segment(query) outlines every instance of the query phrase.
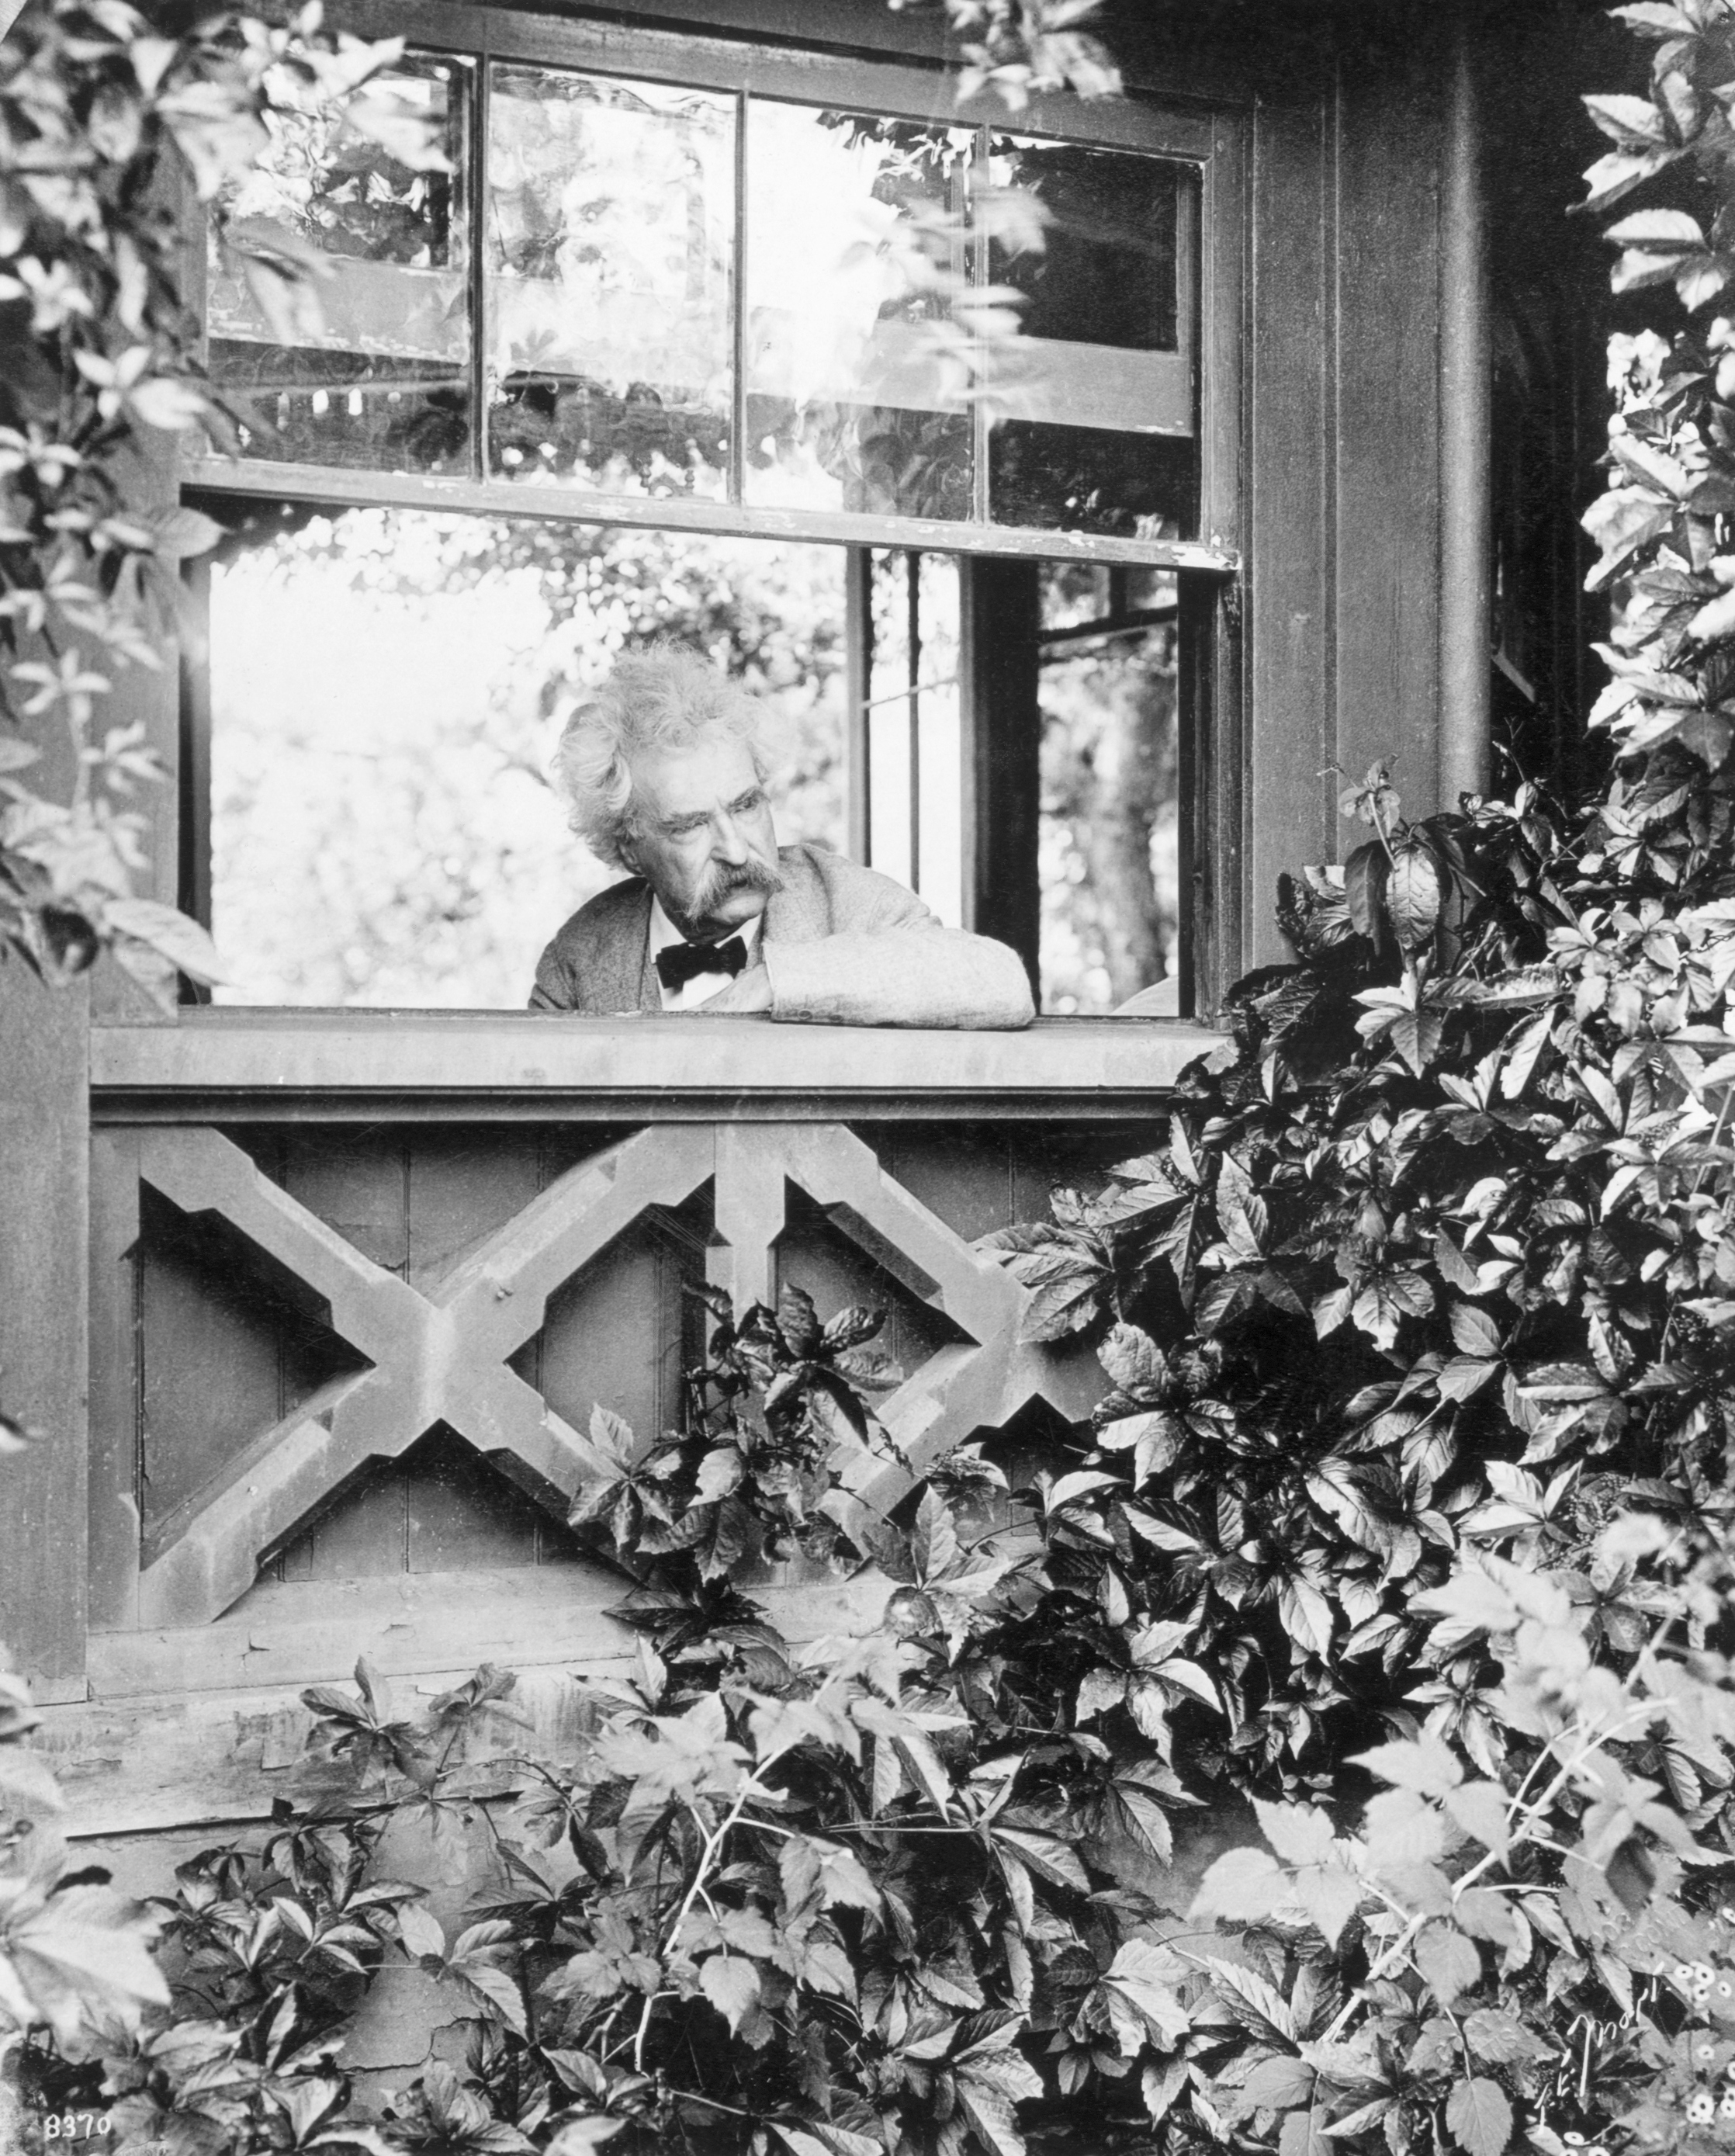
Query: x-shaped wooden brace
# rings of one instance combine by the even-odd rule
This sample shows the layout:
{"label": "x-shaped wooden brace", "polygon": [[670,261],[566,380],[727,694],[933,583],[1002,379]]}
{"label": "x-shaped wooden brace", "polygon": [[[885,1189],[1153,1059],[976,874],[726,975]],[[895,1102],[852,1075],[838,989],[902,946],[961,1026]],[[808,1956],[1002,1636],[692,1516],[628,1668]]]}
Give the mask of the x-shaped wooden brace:
{"label": "x-shaped wooden brace", "polygon": [[834,1224],[918,1299],[952,1319],[973,1340],[939,1348],[880,1405],[878,1411],[904,1465],[859,1454],[839,1462],[844,1491],[876,1512],[889,1512],[919,1476],[976,1431],[998,1427],[1038,1394],[1070,1417],[1086,1414],[1104,1389],[1094,1359],[1023,1342],[1019,1333],[1028,1293],[1001,1265],[978,1252],[883,1168],[871,1148],[840,1125],[794,1123],[725,1126],[716,1130],[716,1233],[710,1278],[740,1302],[776,1298],[775,1240],[784,1225],[786,1180],[798,1184],[822,1206]]}
{"label": "x-shaped wooden brace", "polygon": [[976,1430],[998,1425],[1039,1391],[1075,1414],[1100,1386],[1017,1338],[1024,1291],[883,1171],[871,1149],[839,1125],[665,1126],[647,1129],[563,1175],[425,1294],[373,1263],[259,1170],[241,1149],[207,1127],[151,1131],[141,1144],[141,1176],[185,1214],[217,1213],[321,1298],[334,1330],[371,1361],[368,1370],[336,1380],[236,1455],[217,1486],[206,1486],[151,1528],[142,1551],[138,1620],[146,1627],[210,1622],[253,1584],[261,1557],[371,1459],[398,1457],[441,1420],[538,1496],[566,1498],[605,1463],[506,1361],[542,1327],[549,1297],[650,1207],[678,1205],[714,1176],[716,1221],[710,1278],[740,1301],[776,1299],[775,1243],[784,1225],[787,1180],[800,1183],[845,1233],[916,1294],[954,1320],[975,1343],[941,1348],[880,1409],[908,1468],[861,1456],[844,1464],[845,1488],[875,1511],[889,1510],[920,1473]]}

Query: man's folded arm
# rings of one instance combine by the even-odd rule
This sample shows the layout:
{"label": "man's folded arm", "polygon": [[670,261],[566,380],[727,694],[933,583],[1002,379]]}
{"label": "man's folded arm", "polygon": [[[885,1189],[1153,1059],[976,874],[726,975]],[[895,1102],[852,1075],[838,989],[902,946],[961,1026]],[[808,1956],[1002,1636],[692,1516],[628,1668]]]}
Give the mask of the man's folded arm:
{"label": "man's folded arm", "polygon": [[767,943],[762,952],[772,991],[771,1016],[777,1020],[830,1024],[1010,1030],[1028,1025],[1035,1014],[1023,963],[1008,947],[988,938],[942,927],[922,909],[910,923],[841,932],[808,942]]}

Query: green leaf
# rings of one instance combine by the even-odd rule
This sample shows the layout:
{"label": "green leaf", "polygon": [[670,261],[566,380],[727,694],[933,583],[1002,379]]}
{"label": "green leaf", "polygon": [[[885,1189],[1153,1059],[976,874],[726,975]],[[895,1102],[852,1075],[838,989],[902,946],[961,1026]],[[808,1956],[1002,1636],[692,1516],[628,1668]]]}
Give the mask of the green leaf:
{"label": "green leaf", "polygon": [[155,511],[144,520],[153,542],[156,553],[163,560],[175,562],[199,557],[213,550],[225,536],[224,527],[210,516],[183,506]]}
{"label": "green leaf", "polygon": [[1329,2115],[1323,2107],[1317,2107],[1292,2110],[1284,2117],[1279,2138],[1279,2156],[1329,2156],[1331,2144],[1326,2138]]}
{"label": "green leaf", "polygon": [[126,898],[110,900],[103,911],[103,927],[109,932],[146,944],[191,979],[206,984],[226,983],[230,978],[206,929],[176,908],[144,899]]}
{"label": "green leaf", "polygon": [[1332,1607],[1317,1589],[1301,1578],[1295,1578],[1284,1579],[1279,1587],[1278,1603],[1284,1625],[1292,1640],[1305,1651],[1323,1657],[1329,1654],[1332,1627]]}
{"label": "green leaf", "polygon": [[1507,1794],[1496,1783],[1478,1780],[1451,1789],[1445,1794],[1445,1806],[1460,1825],[1471,1835],[1503,1858],[1510,1844],[1511,1828]]}
{"label": "green leaf", "polygon": [[1345,892],[1351,920],[1356,930],[1378,947],[1385,939],[1385,900],[1390,864],[1385,848],[1377,839],[1365,842],[1351,855],[1345,866]]}
{"label": "green leaf", "polygon": [[1255,1798],[1254,1804],[1262,1830],[1281,1858],[1293,1866],[1318,1865],[1332,1861],[1334,1852],[1334,1828],[1328,1815],[1313,1807],[1281,1804]]}
{"label": "green leaf", "polygon": [[1502,2156],[1511,2138],[1513,2118],[1509,2101],[1497,2083],[1482,2076],[1460,2081],[1454,2087],[1446,2104],[1446,2128],[1469,2156]]}
{"label": "green leaf", "polygon": [[1453,1925],[1435,1921],[1425,1927],[1417,1940],[1414,1952],[1417,1968],[1441,2004],[1450,2008],[1461,1993],[1481,1982],[1483,1971],[1481,1954],[1476,1944]]}
{"label": "green leaf", "polygon": [[1425,1796],[1445,1797],[1462,1780],[1462,1768],[1448,1746],[1432,1732],[1425,1732],[1418,1740],[1389,1743],[1354,1757],[1353,1762],[1391,1784]]}
{"label": "green leaf", "polygon": [[1537,2039],[1513,2014],[1501,2009],[1478,2009],[1466,2017],[1463,2025],[1466,2039],[1476,2056],[1493,2064],[1516,2064],[1552,2056],[1548,2046]]}
{"label": "green leaf", "polygon": [[1293,2010],[1264,1978],[1252,1969],[1207,1957],[1206,1964],[1219,1997],[1245,2022],[1250,2015],[1256,2032],[1266,2032],[1286,2043],[1294,2043],[1297,2035]]}
{"label": "green leaf", "polygon": [[994,1838],[1009,1845],[1029,1869],[1048,1882],[1085,1894],[1090,1892],[1090,1880],[1072,1847],[1057,1836],[1000,1825],[994,1829]]}
{"label": "green leaf", "polygon": [[1115,1325],[1096,1352],[1103,1369],[1118,1388],[1131,1394],[1151,1394],[1168,1382],[1168,1361],[1150,1335],[1137,1326],[1121,1322]]}
{"label": "green leaf", "polygon": [[1248,1845],[1225,1852],[1208,1867],[1199,1883],[1188,1914],[1195,1917],[1220,1917],[1240,1922],[1258,1922],[1270,1915],[1288,1896],[1289,1879],[1267,1850]]}
{"label": "green leaf", "polygon": [[700,1984],[708,2001],[726,2019],[731,2035],[738,2032],[742,2021],[757,2005],[761,1994],[761,1977],[754,1962],[739,1956],[721,1953],[707,1956],[699,1965]]}
{"label": "green leaf", "polygon": [[1430,848],[1417,839],[1395,847],[1390,872],[1388,900],[1393,925],[1400,945],[1407,951],[1417,949],[1431,937],[1439,919],[1444,895],[1440,868]]}
{"label": "green leaf", "polygon": [[1241,2087],[1247,2102],[1263,2109],[1287,2109],[1312,2103],[1317,2079],[1315,2070],[1298,2057],[1276,2055],[1259,2062]]}

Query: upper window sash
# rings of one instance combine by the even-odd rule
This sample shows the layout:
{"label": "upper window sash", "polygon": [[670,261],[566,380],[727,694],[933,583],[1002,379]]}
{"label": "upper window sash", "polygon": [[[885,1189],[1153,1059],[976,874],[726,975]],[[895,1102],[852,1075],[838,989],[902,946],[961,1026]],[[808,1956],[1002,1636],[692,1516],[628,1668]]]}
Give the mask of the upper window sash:
{"label": "upper window sash", "polygon": [[[243,454],[186,457],[187,482],[237,492],[431,506],[992,554],[1055,555],[1218,570],[1235,566],[1240,166],[1237,116],[1047,96],[1013,116],[992,99],[955,105],[949,73],[626,26],[446,5],[359,0],[340,19],[364,35],[403,34],[418,54],[405,93],[445,113],[455,170],[418,187],[365,136],[300,150],[289,189],[264,177],[239,209],[338,233],[325,336],[285,347],[234,268],[214,264],[207,300],[213,376],[261,418]],[[1046,252],[1003,235],[993,211],[1009,187],[1034,195],[1050,223]],[[959,323],[980,321],[989,285],[1025,293],[1024,331],[986,346]],[[964,213],[977,236],[947,253],[934,220]],[[896,289],[898,249],[916,266]],[[959,393],[973,373],[990,396]]]}

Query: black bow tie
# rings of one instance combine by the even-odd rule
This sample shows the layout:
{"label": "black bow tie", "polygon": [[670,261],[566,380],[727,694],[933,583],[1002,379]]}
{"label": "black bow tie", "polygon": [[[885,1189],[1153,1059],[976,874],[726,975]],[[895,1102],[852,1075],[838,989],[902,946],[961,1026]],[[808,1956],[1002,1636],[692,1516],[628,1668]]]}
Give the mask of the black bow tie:
{"label": "black bow tie", "polygon": [[745,941],[737,934],[716,945],[685,942],[665,946],[656,953],[655,964],[660,980],[665,988],[676,991],[695,978],[711,973],[737,976],[748,963]]}

